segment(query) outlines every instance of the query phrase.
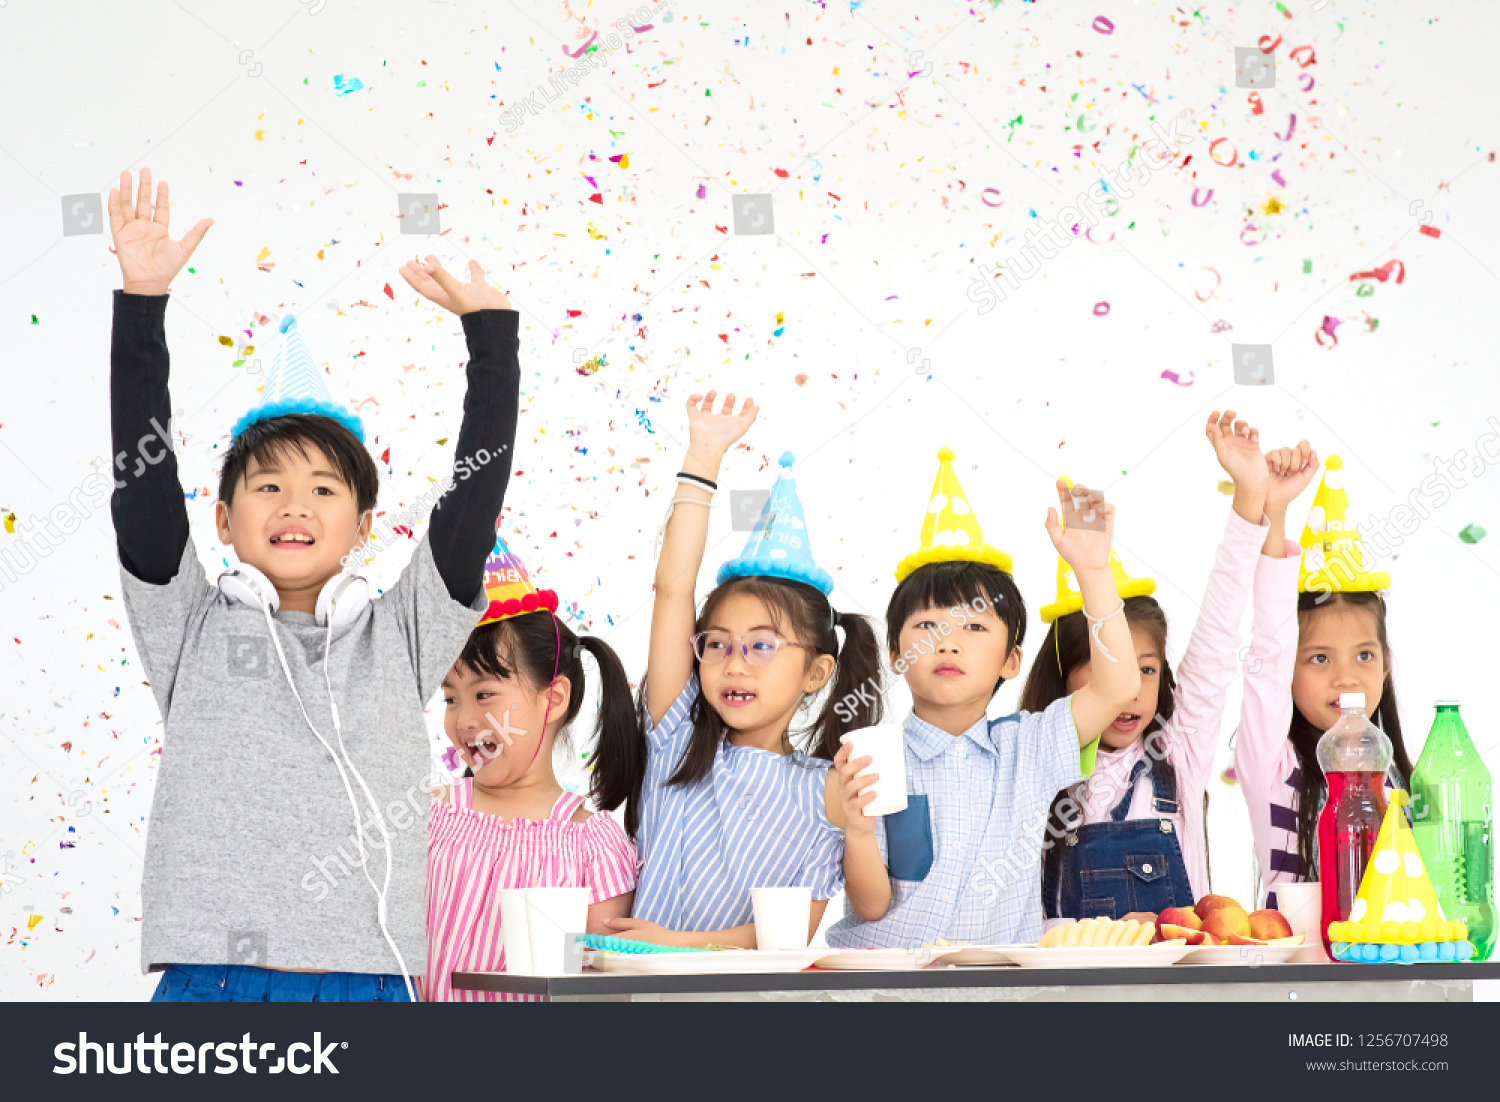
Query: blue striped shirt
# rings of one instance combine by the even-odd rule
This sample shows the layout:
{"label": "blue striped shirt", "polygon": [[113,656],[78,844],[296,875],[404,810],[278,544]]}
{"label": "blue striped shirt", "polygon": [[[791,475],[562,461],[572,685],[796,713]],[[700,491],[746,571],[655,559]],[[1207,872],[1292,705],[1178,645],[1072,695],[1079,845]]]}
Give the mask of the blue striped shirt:
{"label": "blue striped shirt", "polygon": [[[934,861],[924,880],[891,880],[892,900],[886,915],[876,922],[863,922],[851,912],[827,930],[828,945],[840,948],[914,948],[942,939],[980,944],[1015,944],[1037,940],[1043,928],[1040,861],[1048,811],[1058,793],[1081,780],[1080,750],[1067,696],[1039,713],[1020,712],[992,720],[982,719],[956,738],[909,713],[904,724],[908,793],[926,795]],[[875,825],[881,856],[889,862],[886,831],[887,816]]]}
{"label": "blue striped shirt", "polygon": [[643,864],[631,915],[679,931],[722,930],[752,922],[751,887],[811,886],[813,900],[830,899],[842,886],[843,831],[832,824],[825,813],[825,782],[831,763],[796,751],[789,755],[724,743],[719,749],[709,777],[691,786],[668,786],[693,732],[692,709],[701,692],[695,674],[659,724],[648,733],[648,760],[642,792],[637,848]]}

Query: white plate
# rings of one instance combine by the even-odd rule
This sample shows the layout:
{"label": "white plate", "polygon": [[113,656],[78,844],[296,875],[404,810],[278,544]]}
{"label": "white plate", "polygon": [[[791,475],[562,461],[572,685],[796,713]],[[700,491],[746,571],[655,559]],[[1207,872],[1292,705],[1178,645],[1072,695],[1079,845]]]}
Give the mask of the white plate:
{"label": "white plate", "polygon": [[1185,955],[1180,958],[1179,963],[1201,965],[1243,965],[1250,966],[1285,963],[1305,949],[1305,945],[1220,945],[1189,947]]}
{"label": "white plate", "polygon": [[914,949],[893,948],[887,949],[851,949],[826,951],[817,961],[817,967],[840,970],[870,970],[893,971],[918,970],[938,960],[944,960],[958,953],[972,951],[962,947],[949,946]]}
{"label": "white plate", "polygon": [[1174,945],[1162,944],[1138,947],[1037,948],[1033,947],[1010,947],[1005,954],[1015,963],[1023,967],[1039,968],[1138,967],[1158,967],[1172,964],[1188,952],[1189,947],[1184,944]]}
{"label": "white plate", "polygon": [[1024,949],[1033,947],[1028,945],[986,945],[987,946],[962,946],[958,952],[942,957],[943,965],[963,966],[1008,965],[1012,963],[1007,951],[1016,948]]}
{"label": "white plate", "polygon": [[599,972],[659,975],[688,975],[798,972],[810,966],[827,952],[823,948],[796,951],[725,950],[696,953],[615,954],[599,951],[590,953],[590,967]]}

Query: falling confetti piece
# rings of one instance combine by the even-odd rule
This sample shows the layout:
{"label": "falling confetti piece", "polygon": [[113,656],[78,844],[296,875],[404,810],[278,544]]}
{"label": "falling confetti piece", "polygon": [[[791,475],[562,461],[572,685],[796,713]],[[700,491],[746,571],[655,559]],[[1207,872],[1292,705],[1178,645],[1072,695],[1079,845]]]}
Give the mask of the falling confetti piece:
{"label": "falling confetti piece", "polygon": [[1227,785],[1237,785],[1237,775],[1234,767],[1228,767],[1221,773],[1221,781]]}
{"label": "falling confetti piece", "polygon": [[31,317],[31,325],[39,325],[38,315],[32,314]]}
{"label": "falling confetti piece", "polygon": [[1486,537],[1487,531],[1482,527],[1472,524],[1459,531],[1459,537],[1461,541],[1467,544],[1476,544]]}
{"label": "falling confetti piece", "polygon": [[386,283],[383,289],[388,298],[394,299],[393,292],[389,283]]}
{"label": "falling confetti piece", "polygon": [[1233,496],[1235,489],[1235,483],[1231,480],[1222,480],[1217,483],[1217,488],[1218,492],[1226,496]]}
{"label": "falling confetti piece", "polygon": [[608,158],[611,162],[616,163],[621,169],[629,167],[629,159],[628,154],[621,154]]}
{"label": "falling confetti piece", "polygon": [[1093,314],[1096,316],[1107,316],[1110,312],[1110,304],[1105,300],[1095,304],[1093,308]]}
{"label": "falling confetti piece", "polygon": [[1186,381],[1183,381],[1181,376],[1171,371],[1165,370],[1161,372],[1160,377],[1169,381],[1179,386],[1189,386],[1193,384],[1194,378],[1194,373],[1190,372],[1186,373]]}
{"label": "falling confetti piece", "polygon": [[1440,238],[1443,232],[1437,227],[1423,225],[1419,227],[1419,232],[1424,235],[1434,238]]}
{"label": "falling confetti piece", "polygon": [[346,78],[343,74],[334,75],[335,95],[341,97],[364,88],[362,81],[354,76]]}
{"label": "falling confetti piece", "polygon": [[1115,29],[1113,22],[1103,15],[1097,17],[1093,20],[1092,27],[1096,32],[1107,35],[1112,34]]}
{"label": "falling confetti piece", "polygon": [[263,129],[259,129],[253,132],[256,140],[260,141],[264,141],[264,137],[267,132]]}
{"label": "falling confetti piece", "polygon": [[705,184],[700,183],[697,188],[696,195],[696,199],[704,199],[707,195],[707,190]]}
{"label": "falling confetti piece", "polygon": [[220,344],[226,347],[233,347],[234,342],[232,338],[228,336],[219,336],[217,339]]}
{"label": "falling confetti piece", "polygon": [[1312,271],[1312,259],[1303,259],[1302,274],[1310,274]]}
{"label": "falling confetti piece", "polygon": [[808,376],[805,374],[798,374],[795,378],[795,382],[798,387],[803,387],[808,380]]}
{"label": "falling confetti piece", "polygon": [[37,925],[43,920],[43,916],[39,914],[33,914],[27,919],[28,930],[34,930]]}

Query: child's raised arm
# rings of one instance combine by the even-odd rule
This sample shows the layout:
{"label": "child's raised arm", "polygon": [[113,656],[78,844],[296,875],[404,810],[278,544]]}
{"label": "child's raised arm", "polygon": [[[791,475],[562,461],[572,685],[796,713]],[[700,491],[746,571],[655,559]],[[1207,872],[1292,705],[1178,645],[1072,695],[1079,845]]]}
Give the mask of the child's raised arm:
{"label": "child's raised arm", "polygon": [[422,266],[408,261],[399,272],[418,293],[460,317],[469,350],[463,416],[455,447],[454,484],[438,501],[433,510],[429,537],[433,560],[452,600],[469,605],[483,589],[485,563],[494,546],[496,521],[501,512],[513,465],[519,401],[519,316],[503,292],[488,283],[479,262],[469,261],[469,282],[464,282],[445,270],[435,255],[429,255]]}
{"label": "child's raised arm", "polygon": [[131,576],[153,585],[164,585],[178,574],[190,529],[170,433],[169,358],[163,321],[170,283],[192,255],[213,220],[201,219],[177,242],[169,238],[169,191],[166,181],[160,182],[153,215],[150,170],[142,169],[138,194],[132,201],[131,174],[123,171],[119,187],[110,189],[109,214],[115,250],[123,275],[123,291],[115,292],[111,351],[112,511],[121,563]]}
{"label": "child's raised arm", "polygon": [[[655,593],[647,672],[647,705],[652,726],[658,725],[693,675],[693,657],[690,640],[696,620],[696,581],[705,550],[712,492],[685,480],[674,486],[673,500],[703,503],[672,508],[655,574]],[[752,399],[746,398],[738,414],[734,412],[734,393],[727,394],[721,412],[713,412],[716,390],[703,395],[693,394],[687,401],[690,441],[682,472],[716,482],[724,455],[749,429],[759,412]]]}
{"label": "child's raised arm", "polygon": [[[1090,623],[1091,681],[1071,695],[1071,707],[1080,747],[1095,741],[1139,691],[1140,675],[1131,636],[1110,565],[1114,507],[1105,503],[1103,495],[1080,484],[1070,488],[1060,478],[1056,484],[1065,527],[1059,524],[1058,510],[1049,508],[1045,526],[1056,550],[1072,568],[1083,600],[1083,611]],[[1102,519],[1102,531],[1085,527],[1085,519],[1096,515]]]}

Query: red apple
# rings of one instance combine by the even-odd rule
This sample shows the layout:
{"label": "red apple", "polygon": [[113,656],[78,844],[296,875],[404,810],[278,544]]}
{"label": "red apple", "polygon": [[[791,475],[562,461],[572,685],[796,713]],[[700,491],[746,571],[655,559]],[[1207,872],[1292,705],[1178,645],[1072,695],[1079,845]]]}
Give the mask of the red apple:
{"label": "red apple", "polygon": [[1164,932],[1166,926],[1173,926],[1189,931],[1197,931],[1202,929],[1202,921],[1191,908],[1173,907],[1162,910],[1157,919],[1157,932],[1158,940],[1166,940],[1183,934],[1169,935]]}
{"label": "red apple", "polygon": [[1197,902],[1194,909],[1198,917],[1205,923],[1212,912],[1223,907],[1233,907],[1241,909],[1237,901],[1230,897],[1210,894],[1203,897]]}
{"label": "red apple", "polygon": [[1251,932],[1248,915],[1237,904],[1218,908],[1210,912],[1204,923],[1204,930],[1221,942],[1229,942],[1233,936],[1249,937]]}
{"label": "red apple", "polygon": [[1285,916],[1276,909],[1263,909],[1250,913],[1249,918],[1252,936],[1265,941],[1270,941],[1277,938],[1291,936],[1292,930]]}

